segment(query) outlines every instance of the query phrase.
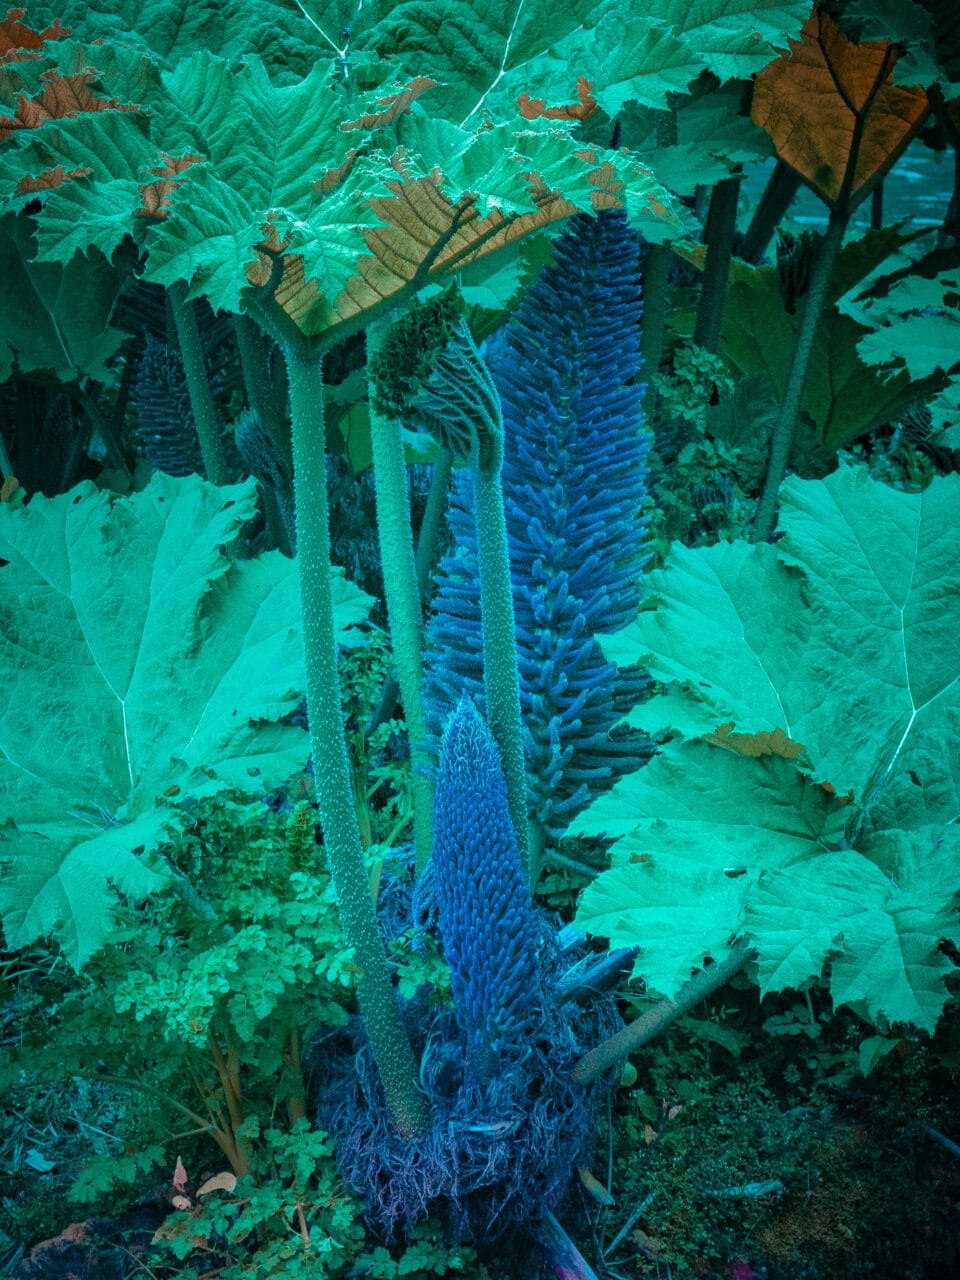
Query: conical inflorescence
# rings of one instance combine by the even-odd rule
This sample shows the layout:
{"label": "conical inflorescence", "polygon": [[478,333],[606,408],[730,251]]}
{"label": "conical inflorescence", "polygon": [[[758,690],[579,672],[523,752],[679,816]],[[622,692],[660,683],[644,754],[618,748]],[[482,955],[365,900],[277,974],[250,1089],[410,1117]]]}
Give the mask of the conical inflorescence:
{"label": "conical inflorescence", "polygon": [[486,1079],[495,1071],[500,1053],[509,1046],[520,1047],[531,1037],[540,1009],[537,918],[520,860],[498,751],[488,728],[468,697],[464,695],[448,722],[441,745],[435,797],[435,829],[432,871],[444,951],[450,970],[458,1024],[465,1039],[467,1071],[477,1080]]}
{"label": "conical inflorescence", "polygon": [[[487,360],[500,394],[505,432],[502,478],[507,525],[526,745],[526,767],[531,808],[545,831],[559,834],[593,791],[636,763],[645,746],[637,739],[610,739],[610,731],[621,716],[617,671],[604,657],[594,636],[627,626],[639,608],[647,523],[641,512],[646,498],[648,436],[643,425],[639,371],[639,240],[619,211],[574,217],[555,245],[555,258],[532,286],[514,318],[488,345]],[[453,544],[441,563],[433,618],[429,624],[430,672],[428,691],[436,731],[465,688],[482,704],[483,674],[471,475],[458,474],[449,515]]]}
{"label": "conical inflorescence", "polygon": [[604,1090],[579,1086],[570,1075],[584,1048],[623,1028],[611,995],[598,985],[583,999],[560,979],[563,958],[555,924],[535,907],[520,862],[498,751],[490,730],[466,695],[449,718],[442,738],[435,796],[435,835],[426,883],[451,975],[454,1010],[415,998],[404,1010],[416,1044],[423,1046],[419,1079],[430,1110],[430,1128],[411,1138],[402,1136],[390,1120],[367,1044],[359,1026],[347,1052],[336,1056],[319,1101],[318,1124],[336,1138],[338,1162],[346,1182],[365,1196],[370,1217],[389,1233],[409,1227],[433,1213],[443,1215],[455,1236],[492,1242],[559,1210],[568,1195],[574,1170],[584,1162],[594,1141],[597,1107]]}

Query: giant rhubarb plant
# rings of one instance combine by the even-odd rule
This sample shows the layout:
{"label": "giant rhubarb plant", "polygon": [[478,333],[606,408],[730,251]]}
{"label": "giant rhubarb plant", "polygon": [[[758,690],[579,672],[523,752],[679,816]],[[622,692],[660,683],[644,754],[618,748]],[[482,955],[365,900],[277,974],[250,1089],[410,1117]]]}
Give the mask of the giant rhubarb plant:
{"label": "giant rhubarb plant", "polygon": [[[474,4],[457,9],[480,40],[447,42],[451,6],[427,3],[403,33],[387,0],[364,6],[345,31],[339,6],[284,8],[235,0],[209,25],[213,7],[193,4],[182,26],[170,25],[164,4],[112,6],[104,27],[97,6],[72,6],[80,41],[51,45],[62,29],[28,34],[32,49],[5,74],[0,90],[15,107],[16,126],[0,134],[0,204],[36,221],[37,259],[66,265],[78,254],[112,256],[131,234],[146,254],[145,278],[168,287],[188,347],[191,299],[204,294],[214,307],[247,314],[282,347],[289,371],[307,696],[321,822],[345,936],[360,965],[359,1002],[394,1126],[409,1134],[424,1128],[426,1117],[414,1061],[398,1016],[373,913],[350,788],[340,711],[326,507],[321,363],[324,349],[410,299],[423,286],[510,256],[522,238],[576,212],[622,207],[651,240],[667,239],[683,225],[669,196],[628,153],[581,146],[561,118],[515,106],[535,85],[549,106],[576,97],[576,74],[591,82],[595,102],[612,115],[645,84],[667,90],[708,67],[722,78],[755,71],[799,25],[805,4],[749,0],[732,32],[724,0],[710,0],[695,12],[663,0],[648,15],[621,23],[616,3],[578,3],[558,17],[555,5],[520,3],[500,14]],[[207,451],[215,451],[217,424],[194,404]],[[184,55],[183,38],[208,40],[215,27],[217,50]],[[24,37],[16,22],[3,24],[3,49],[21,50]],[[437,106],[431,116],[418,103],[431,90]]]}
{"label": "giant rhubarb plant", "polygon": [[289,371],[307,693],[320,816],[345,936],[362,969],[357,995],[396,1123],[409,1133],[426,1123],[414,1061],[398,1016],[369,894],[344,745],[330,589],[321,361],[326,346],[411,296],[423,285],[475,263],[579,209],[625,204],[658,235],[678,220],[650,175],[620,153],[601,160],[553,124],[508,120],[459,124],[426,116],[415,103],[435,82],[420,75],[406,83],[384,83],[387,66],[366,64],[367,92],[345,76],[342,62],[315,63],[304,77],[280,87],[255,55],[239,67],[205,52],[182,58],[170,69],[125,45],[70,50],[77,63],[98,68],[109,97],[93,92],[93,72],[66,75],[52,67],[38,92],[58,99],[84,92],[89,109],[51,119],[21,96],[22,127],[0,156],[0,180],[14,209],[41,198],[36,218],[39,256],[62,262],[95,250],[108,256],[133,232],[147,249],[146,278],[170,287],[179,307],[202,292],[214,307],[247,313],[281,344]]}

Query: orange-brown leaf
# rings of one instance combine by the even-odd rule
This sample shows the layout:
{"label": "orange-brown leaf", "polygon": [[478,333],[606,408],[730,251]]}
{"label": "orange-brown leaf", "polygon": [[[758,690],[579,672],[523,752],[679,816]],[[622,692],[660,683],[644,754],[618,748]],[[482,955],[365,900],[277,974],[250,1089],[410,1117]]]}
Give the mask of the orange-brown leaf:
{"label": "orange-brown leaf", "polygon": [[68,171],[61,166],[38,175],[25,177],[19,180],[14,191],[19,196],[51,190],[69,181],[89,175],[93,171],[88,167],[81,167]]}
{"label": "orange-brown leaf", "polygon": [[165,218],[171,207],[171,197],[182,178],[183,173],[195,164],[202,162],[203,156],[190,154],[182,157],[171,157],[161,152],[166,165],[151,168],[151,172],[158,176],[158,181],[140,185],[139,189],[143,195],[143,205],[134,211],[134,216]]}
{"label": "orange-brown leaf", "polygon": [[814,11],[801,32],[801,38],[758,74],[755,85],[751,117],[770,134],[780,159],[792,166],[829,207],[850,210],[862,201],[910,142],[930,110],[925,89],[892,84],[896,53],[888,41],[853,43],[827,14]]}
{"label": "orange-brown leaf", "polygon": [[360,153],[357,149],[351,148],[341,164],[325,172],[323,176],[311,185],[312,193],[318,195],[328,195],[340,187],[344,182],[354,166],[356,158]]}
{"label": "orange-brown leaf", "polygon": [[197,1196],[201,1197],[218,1190],[224,1190],[231,1194],[235,1189],[238,1180],[235,1174],[229,1171],[224,1171],[207,1179],[197,1190]]}
{"label": "orange-brown leaf", "polygon": [[139,109],[134,105],[121,105],[118,100],[99,97],[88,87],[95,74],[87,72],[75,75],[62,76],[55,72],[48,72],[43,76],[44,88],[32,99],[23,94],[18,95],[17,107],[14,116],[0,116],[0,143],[7,143],[15,132],[40,128],[50,120],[74,117],[81,113],[94,113],[107,110],[130,111]]}
{"label": "orange-brown leaf", "polygon": [[734,721],[719,726],[714,733],[705,735],[704,740],[709,743],[734,752],[739,755],[752,758],[770,755],[776,755],[788,760],[797,759],[803,750],[803,746],[789,739],[782,729],[778,728],[773,731],[764,731],[753,734],[739,733],[733,732]]}
{"label": "orange-brown leaf", "polygon": [[[415,283],[416,288],[430,280],[441,281],[538,230],[545,229],[576,212],[578,207],[557,191],[549,189],[536,171],[525,172],[532,205],[526,214],[509,214],[494,205],[482,217],[473,193],[466,193],[454,202],[443,191],[443,174],[436,168],[427,176],[413,178],[402,147],[390,160],[398,179],[384,181],[385,194],[371,197],[367,203],[380,224],[363,231],[368,253],[358,257],[356,272],[335,299],[322,298],[316,281],[305,278],[302,257],[294,254],[285,257],[282,279],[274,297],[305,335],[327,333],[332,340],[334,330],[387,303]],[[578,157],[598,166],[589,176],[593,209],[621,207],[623,183],[609,163],[600,163],[595,153],[584,151]],[[270,277],[274,255],[284,251],[270,227],[257,261],[248,268],[248,283],[262,288]]]}
{"label": "orange-brown leaf", "polygon": [[64,39],[71,34],[70,29],[63,28],[57,19],[41,33],[26,26],[19,21],[25,14],[25,9],[9,9],[5,19],[0,21],[0,63],[22,61],[38,57],[44,42],[48,40]]}
{"label": "orange-brown leaf", "polygon": [[419,76],[401,89],[377,100],[377,106],[383,109],[369,113],[355,120],[343,123],[341,127],[345,131],[359,129],[367,130],[384,127],[409,107],[410,103],[427,90],[437,85],[436,81],[424,76]]}
{"label": "orange-brown leaf", "polygon": [[[370,206],[383,225],[364,232],[370,253],[358,259],[357,272],[334,302],[321,302],[316,282],[305,279],[301,257],[288,255],[276,299],[290,317],[307,333],[323,332],[378,306],[404,289],[418,273],[421,278],[440,279],[528,234],[576,211],[571,203],[554,193],[534,191],[535,209],[512,219],[495,207],[482,218],[472,195],[466,195],[454,204],[441,192],[441,175],[435,170],[429,177],[386,182],[388,194],[370,199]],[[261,286],[268,280],[272,263],[266,254],[248,272],[249,283]],[[277,252],[279,247],[267,239],[267,246]],[[402,173],[402,156],[395,167]]]}
{"label": "orange-brown leaf", "polygon": [[615,1205],[615,1200],[608,1188],[603,1185],[586,1165],[579,1165],[577,1169],[577,1173],[583,1186],[591,1196],[595,1202],[605,1207],[609,1207]]}
{"label": "orange-brown leaf", "polygon": [[619,178],[613,165],[608,161],[600,162],[596,152],[590,149],[584,149],[575,153],[579,159],[598,166],[588,174],[589,179],[596,189],[591,198],[594,211],[602,209],[621,207],[625,183]]}
{"label": "orange-brown leaf", "polygon": [[[307,331],[308,317],[320,300],[319,286],[315,280],[306,280],[304,271],[302,255],[289,255],[284,257],[281,279],[273,295],[278,304],[302,330]],[[261,288],[267,285],[273,271],[274,255],[284,254],[289,242],[289,233],[282,242],[272,219],[263,226],[263,244],[269,252],[257,251],[256,260],[247,270],[247,277],[250,284]]]}
{"label": "orange-brown leaf", "polygon": [[525,92],[518,100],[518,106],[521,116],[531,120],[542,118],[568,121],[583,120],[594,114],[599,108],[592,94],[593,83],[582,76],[578,78],[576,86],[578,102],[548,108],[544,99],[533,99]]}
{"label": "orange-brown leaf", "polygon": [[[854,793],[852,789],[843,796],[837,797],[839,805],[843,807],[850,805],[853,801]],[[837,794],[832,784],[824,781],[821,785],[822,789],[827,795],[835,797]]]}

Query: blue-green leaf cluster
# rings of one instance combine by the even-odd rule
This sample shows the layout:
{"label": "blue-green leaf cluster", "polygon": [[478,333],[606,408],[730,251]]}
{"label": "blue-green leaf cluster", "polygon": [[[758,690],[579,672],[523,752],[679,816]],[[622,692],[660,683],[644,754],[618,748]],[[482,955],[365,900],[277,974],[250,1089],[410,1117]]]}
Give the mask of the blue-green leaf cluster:
{"label": "blue-green leaf cluster", "polygon": [[624,779],[576,820],[574,831],[614,837],[613,866],[585,892],[578,920],[586,929],[641,948],[638,969],[653,987],[672,995],[707,955],[721,956],[735,935],[748,935],[757,949],[762,992],[798,987],[824,973],[832,995],[881,1025],[907,1023],[932,1032],[948,995],[944,981],[955,968],[939,944],[959,938],[955,913],[960,807],[960,662],[956,640],[960,586],[959,479],[937,478],[921,493],[909,494],[880,485],[863,470],[844,468],[822,481],[788,481],[781,490],[781,540],[775,545],[726,544],[693,550],[676,545],[667,568],[650,576],[655,605],[603,644],[609,658],[624,663],[644,659],[666,695],[636,708],[631,718],[671,738],[647,768]]}
{"label": "blue-green leaf cluster", "polygon": [[[109,938],[118,891],[134,901],[177,881],[156,851],[173,816],[172,806],[231,787],[251,795],[276,787],[305,764],[308,749],[305,732],[284,719],[303,697],[303,664],[296,563],[274,552],[255,560],[233,559],[227,550],[255,509],[254,482],[218,489],[193,476],[178,480],[157,473],[145,490],[125,499],[97,490],[89,482],[51,500],[38,496],[19,510],[0,505],[0,804],[6,823],[0,830],[0,909],[8,942],[15,947],[52,934],[77,969]],[[335,578],[336,624],[341,637],[366,618],[371,600],[339,576]]]}

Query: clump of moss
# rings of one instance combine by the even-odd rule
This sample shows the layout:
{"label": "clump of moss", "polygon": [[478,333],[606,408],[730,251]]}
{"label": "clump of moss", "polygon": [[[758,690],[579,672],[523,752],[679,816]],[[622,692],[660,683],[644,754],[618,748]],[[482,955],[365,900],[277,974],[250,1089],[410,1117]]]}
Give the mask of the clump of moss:
{"label": "clump of moss", "polygon": [[629,1240],[642,1254],[636,1275],[654,1274],[668,1262],[675,1276],[729,1276],[735,1258],[771,1280],[856,1280],[868,1274],[882,1280],[951,1277],[960,1272],[960,1163],[930,1132],[952,1132],[957,1100],[953,1061],[960,1014],[945,1018],[934,1045],[902,1041],[864,1078],[858,1066],[864,1027],[854,1015],[782,1000],[783,1011],[766,1019],[767,1035],[757,1034],[756,1012],[734,987],[726,991],[724,1008],[708,1017],[687,1018],[639,1061],[636,1086],[620,1094],[619,1114],[613,1119],[616,1160],[611,1188],[617,1203],[607,1221],[607,1237],[614,1238],[630,1217]]}
{"label": "clump of moss", "polygon": [[616,1184],[617,1202],[624,1207],[646,1205],[639,1220],[650,1256],[689,1268],[692,1275],[706,1262],[721,1268],[735,1256],[746,1256],[747,1243],[757,1231],[776,1222],[789,1189],[804,1177],[814,1146],[826,1133],[826,1123],[805,1108],[783,1111],[758,1070],[752,1068],[721,1083],[707,1075],[655,1082],[648,1075],[629,1096],[628,1112],[618,1123],[617,1144],[623,1168],[622,1181]]}

